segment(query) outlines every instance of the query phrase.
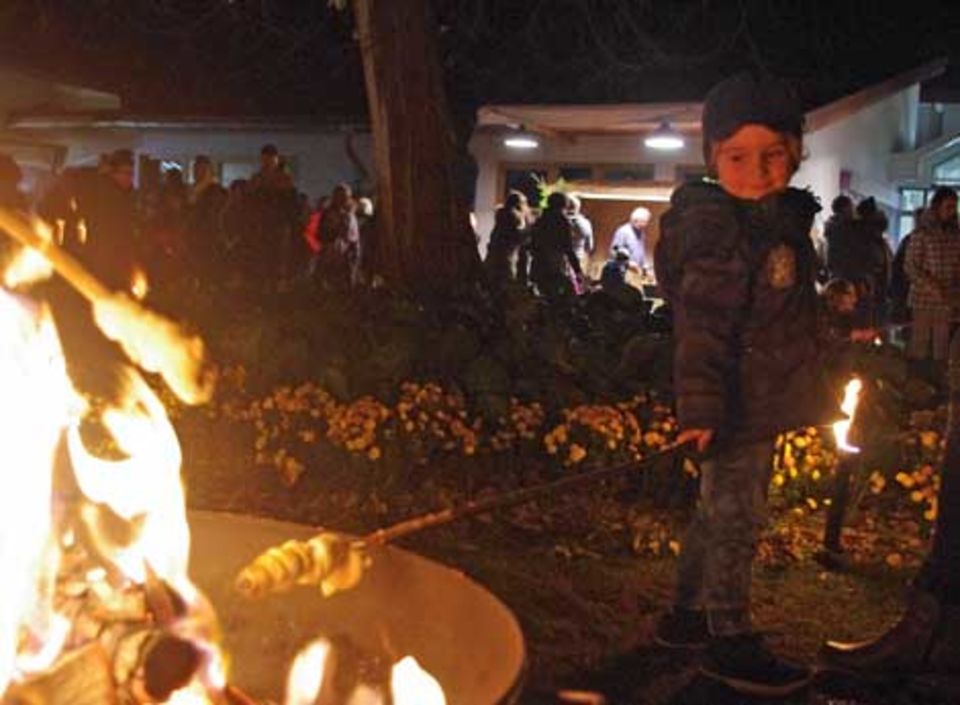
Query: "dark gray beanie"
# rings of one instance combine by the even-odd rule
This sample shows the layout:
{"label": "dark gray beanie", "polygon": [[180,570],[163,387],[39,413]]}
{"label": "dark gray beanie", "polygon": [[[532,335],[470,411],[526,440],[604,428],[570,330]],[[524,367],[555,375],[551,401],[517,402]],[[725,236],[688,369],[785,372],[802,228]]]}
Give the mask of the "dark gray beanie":
{"label": "dark gray beanie", "polygon": [[703,147],[705,162],[709,164],[712,143],[729,137],[745,124],[760,124],[782,133],[802,137],[804,118],[802,106],[798,97],[789,84],[780,79],[769,77],[759,77],[746,73],[740,73],[724,80],[712,88],[705,98],[702,117]]}

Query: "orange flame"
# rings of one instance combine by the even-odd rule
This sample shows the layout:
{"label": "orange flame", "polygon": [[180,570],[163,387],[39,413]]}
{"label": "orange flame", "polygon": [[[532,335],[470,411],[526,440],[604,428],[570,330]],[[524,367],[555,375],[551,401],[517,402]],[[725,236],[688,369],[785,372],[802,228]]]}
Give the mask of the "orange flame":
{"label": "orange flame", "polygon": [[145,271],[138,266],[134,271],[131,280],[130,290],[135,299],[141,301],[146,297],[149,292],[149,281]]}
{"label": "orange flame", "polygon": [[421,667],[414,657],[408,656],[394,665],[391,675],[391,691],[395,705],[446,705],[446,699],[443,691],[439,683],[434,677]]}
{"label": "orange flame", "polygon": [[844,452],[854,454],[860,452],[860,448],[849,444],[848,435],[854,420],[860,394],[863,384],[859,378],[854,377],[847,384],[844,391],[844,397],[840,408],[848,418],[836,422],[832,425],[838,449]]}
{"label": "orange flame", "polygon": [[[180,475],[181,453],[176,434],[159,399],[136,370],[129,366],[121,369],[122,400],[102,412],[102,419],[124,459],[108,460],[94,456],[86,448],[79,430],[85,405],[71,383],[53,322],[47,310],[0,289],[0,419],[8,478],[0,492],[0,565],[5,574],[0,584],[0,700],[12,683],[53,666],[62,655],[97,637],[78,635],[62,606],[65,598],[55,589],[63,554],[82,536],[92,566],[83,573],[95,591],[124,590],[152,575],[163,579],[186,604],[185,616],[169,615],[172,622],[164,627],[176,635],[191,640],[204,656],[200,673],[171,700],[182,705],[217,702],[226,683],[223,660],[214,643],[218,625],[212,608],[190,580],[187,571],[190,539]],[[55,511],[61,501],[55,493],[54,457],[64,435],[76,484],[82,495],[70,511]]]}
{"label": "orange flame", "polygon": [[[446,705],[446,697],[440,684],[432,675],[422,668],[413,656],[407,656],[393,665],[389,682],[390,700],[369,685],[358,684],[347,702],[363,702],[372,705],[382,705],[386,702],[391,702],[395,705]],[[323,639],[317,639],[309,644],[297,654],[288,673],[284,705],[311,705],[328,701],[327,671],[332,653],[331,643]]]}

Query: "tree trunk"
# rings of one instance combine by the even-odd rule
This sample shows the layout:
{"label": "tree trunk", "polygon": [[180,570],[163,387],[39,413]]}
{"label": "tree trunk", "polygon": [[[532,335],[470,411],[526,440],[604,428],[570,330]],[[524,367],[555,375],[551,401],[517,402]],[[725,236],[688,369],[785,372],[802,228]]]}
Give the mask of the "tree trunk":
{"label": "tree trunk", "polygon": [[367,95],[373,132],[377,187],[378,260],[387,281],[394,286],[422,293],[444,292],[470,279],[477,272],[479,258],[464,192],[458,181],[463,155],[458,145],[446,99],[436,37],[438,29],[428,0],[354,0],[353,4],[363,60]]}

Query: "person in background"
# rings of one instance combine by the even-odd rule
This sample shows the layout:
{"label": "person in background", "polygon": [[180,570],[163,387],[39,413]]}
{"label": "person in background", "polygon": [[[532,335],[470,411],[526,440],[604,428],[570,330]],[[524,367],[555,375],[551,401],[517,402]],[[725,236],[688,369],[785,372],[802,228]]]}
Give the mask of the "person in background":
{"label": "person in background", "polygon": [[641,311],[644,303],[643,295],[639,290],[627,283],[627,273],[630,269],[631,263],[629,259],[630,255],[626,248],[617,248],[613,256],[604,265],[601,271],[600,284],[601,290],[609,299],[625,309],[637,311]]}
{"label": "person in background", "polygon": [[582,272],[579,261],[573,249],[573,227],[567,215],[568,207],[568,196],[557,190],[548,196],[546,208],[531,229],[530,248],[531,253],[530,278],[540,295],[551,301],[557,300],[575,293],[582,283]]}
{"label": "person in background", "polygon": [[210,156],[200,154],[195,157],[193,164],[193,181],[190,187],[187,202],[187,246],[191,259],[195,261],[201,271],[207,272],[215,268],[220,258],[221,228],[221,214],[227,199],[227,192],[218,182]]}
{"label": "person in background", "polygon": [[484,265],[488,282],[495,290],[500,290],[509,282],[519,280],[526,281],[526,257],[522,255],[528,234],[526,226],[529,208],[526,197],[522,192],[512,190],[508,195],[503,205],[496,209],[494,219],[494,227],[490,234]]}
{"label": "person in background", "polygon": [[750,610],[751,571],[759,533],[764,524],[775,440],[782,431],[838,420],[840,413],[821,391],[816,288],[817,259],[809,233],[820,205],[810,193],[788,186],[802,159],[803,109],[792,89],[780,80],[739,74],[716,85],[706,97],[702,119],[705,162],[716,182],[688,183],[674,191],[655,253],[659,283],[674,313],[674,392],[681,431],[677,442],[693,444],[704,456],[700,466],[700,503],[680,550],[674,606],[657,622],[656,643],[673,648],[705,647],[700,673],[743,694],[780,697],[803,688],[811,679],[811,669],[775,656],[752,625]]}
{"label": "person in background", "polygon": [[595,243],[592,223],[581,211],[581,202],[578,196],[570,194],[567,214],[573,226],[573,249],[580,263],[582,271],[587,272],[590,256],[595,251]]}
{"label": "person in background", "polygon": [[360,238],[359,227],[355,212],[356,206],[349,184],[341,183],[335,186],[331,194],[329,206],[325,209],[320,224],[320,253],[315,273],[322,285],[335,291],[343,291],[353,287],[357,282],[357,269],[360,259]]}
{"label": "person in background", "polygon": [[940,187],[935,191],[928,208],[911,236],[905,259],[905,269],[910,285],[908,300],[913,322],[908,353],[911,358],[918,361],[930,358],[935,362],[942,363],[947,359],[952,314],[957,310],[958,293],[960,289],[960,229],[957,211],[958,200],[956,191],[948,187]]}
{"label": "person in background", "polygon": [[832,279],[843,279],[849,281],[846,277],[852,275],[856,266],[854,250],[854,202],[849,196],[842,194],[835,197],[831,203],[831,215],[827,220],[824,227],[822,259],[825,271],[826,281]]}
{"label": "person in background", "polygon": [[863,242],[862,284],[859,294],[862,300],[858,317],[860,325],[869,326],[880,326],[885,322],[887,311],[887,296],[893,255],[886,237],[887,217],[878,207],[873,196],[860,200],[855,209],[856,218],[854,224],[858,240]]}
{"label": "person in background", "polygon": [[292,177],[285,168],[275,145],[267,144],[262,147],[260,156],[261,168],[251,177],[247,191],[248,213],[250,217],[254,248],[259,262],[261,283],[271,285],[294,274],[301,249],[301,213],[297,192]]}
{"label": "person in background", "polygon": [[648,264],[645,249],[645,242],[646,230],[651,218],[651,212],[646,207],[637,207],[631,212],[630,220],[619,227],[614,233],[609,251],[612,258],[616,248],[625,248],[630,254],[630,261],[642,274],[647,270]]}
{"label": "person in background", "polygon": [[[895,324],[908,324],[910,320],[910,313],[908,303],[910,285],[905,268],[906,255],[912,235],[912,231],[901,238],[891,265],[891,274],[888,295],[890,303],[890,321]],[[920,224],[925,210],[922,206],[914,210],[913,216],[915,224]],[[905,327],[905,333],[909,337],[909,327]]]}

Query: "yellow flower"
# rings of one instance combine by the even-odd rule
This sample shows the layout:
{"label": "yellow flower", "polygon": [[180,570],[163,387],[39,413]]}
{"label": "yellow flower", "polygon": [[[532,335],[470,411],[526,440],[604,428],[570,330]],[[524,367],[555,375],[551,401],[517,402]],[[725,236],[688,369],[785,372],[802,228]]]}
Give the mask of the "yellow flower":
{"label": "yellow flower", "polygon": [[367,455],[371,461],[375,461],[381,458],[381,449],[377,446],[373,446],[368,450]]}
{"label": "yellow flower", "polygon": [[905,488],[908,489],[912,488],[915,483],[914,478],[910,475],[906,473],[901,471],[896,474],[895,478],[898,483]]}
{"label": "yellow flower", "polygon": [[810,509],[814,511],[818,509],[818,505],[817,501],[813,498],[807,498],[806,502]]}
{"label": "yellow flower", "polygon": [[934,431],[925,431],[920,434],[921,443],[925,448],[932,449],[936,448],[939,440],[939,435]]}
{"label": "yellow flower", "polygon": [[773,481],[774,485],[778,487],[782,487],[785,483],[786,479],[782,473],[776,473],[773,477]]}
{"label": "yellow flower", "polygon": [[916,502],[914,503],[919,503],[923,501],[925,497],[924,493],[918,490],[914,490],[910,495],[911,501]]}
{"label": "yellow flower", "polygon": [[579,463],[586,457],[587,451],[583,447],[575,443],[570,446],[568,459],[573,463]]}

